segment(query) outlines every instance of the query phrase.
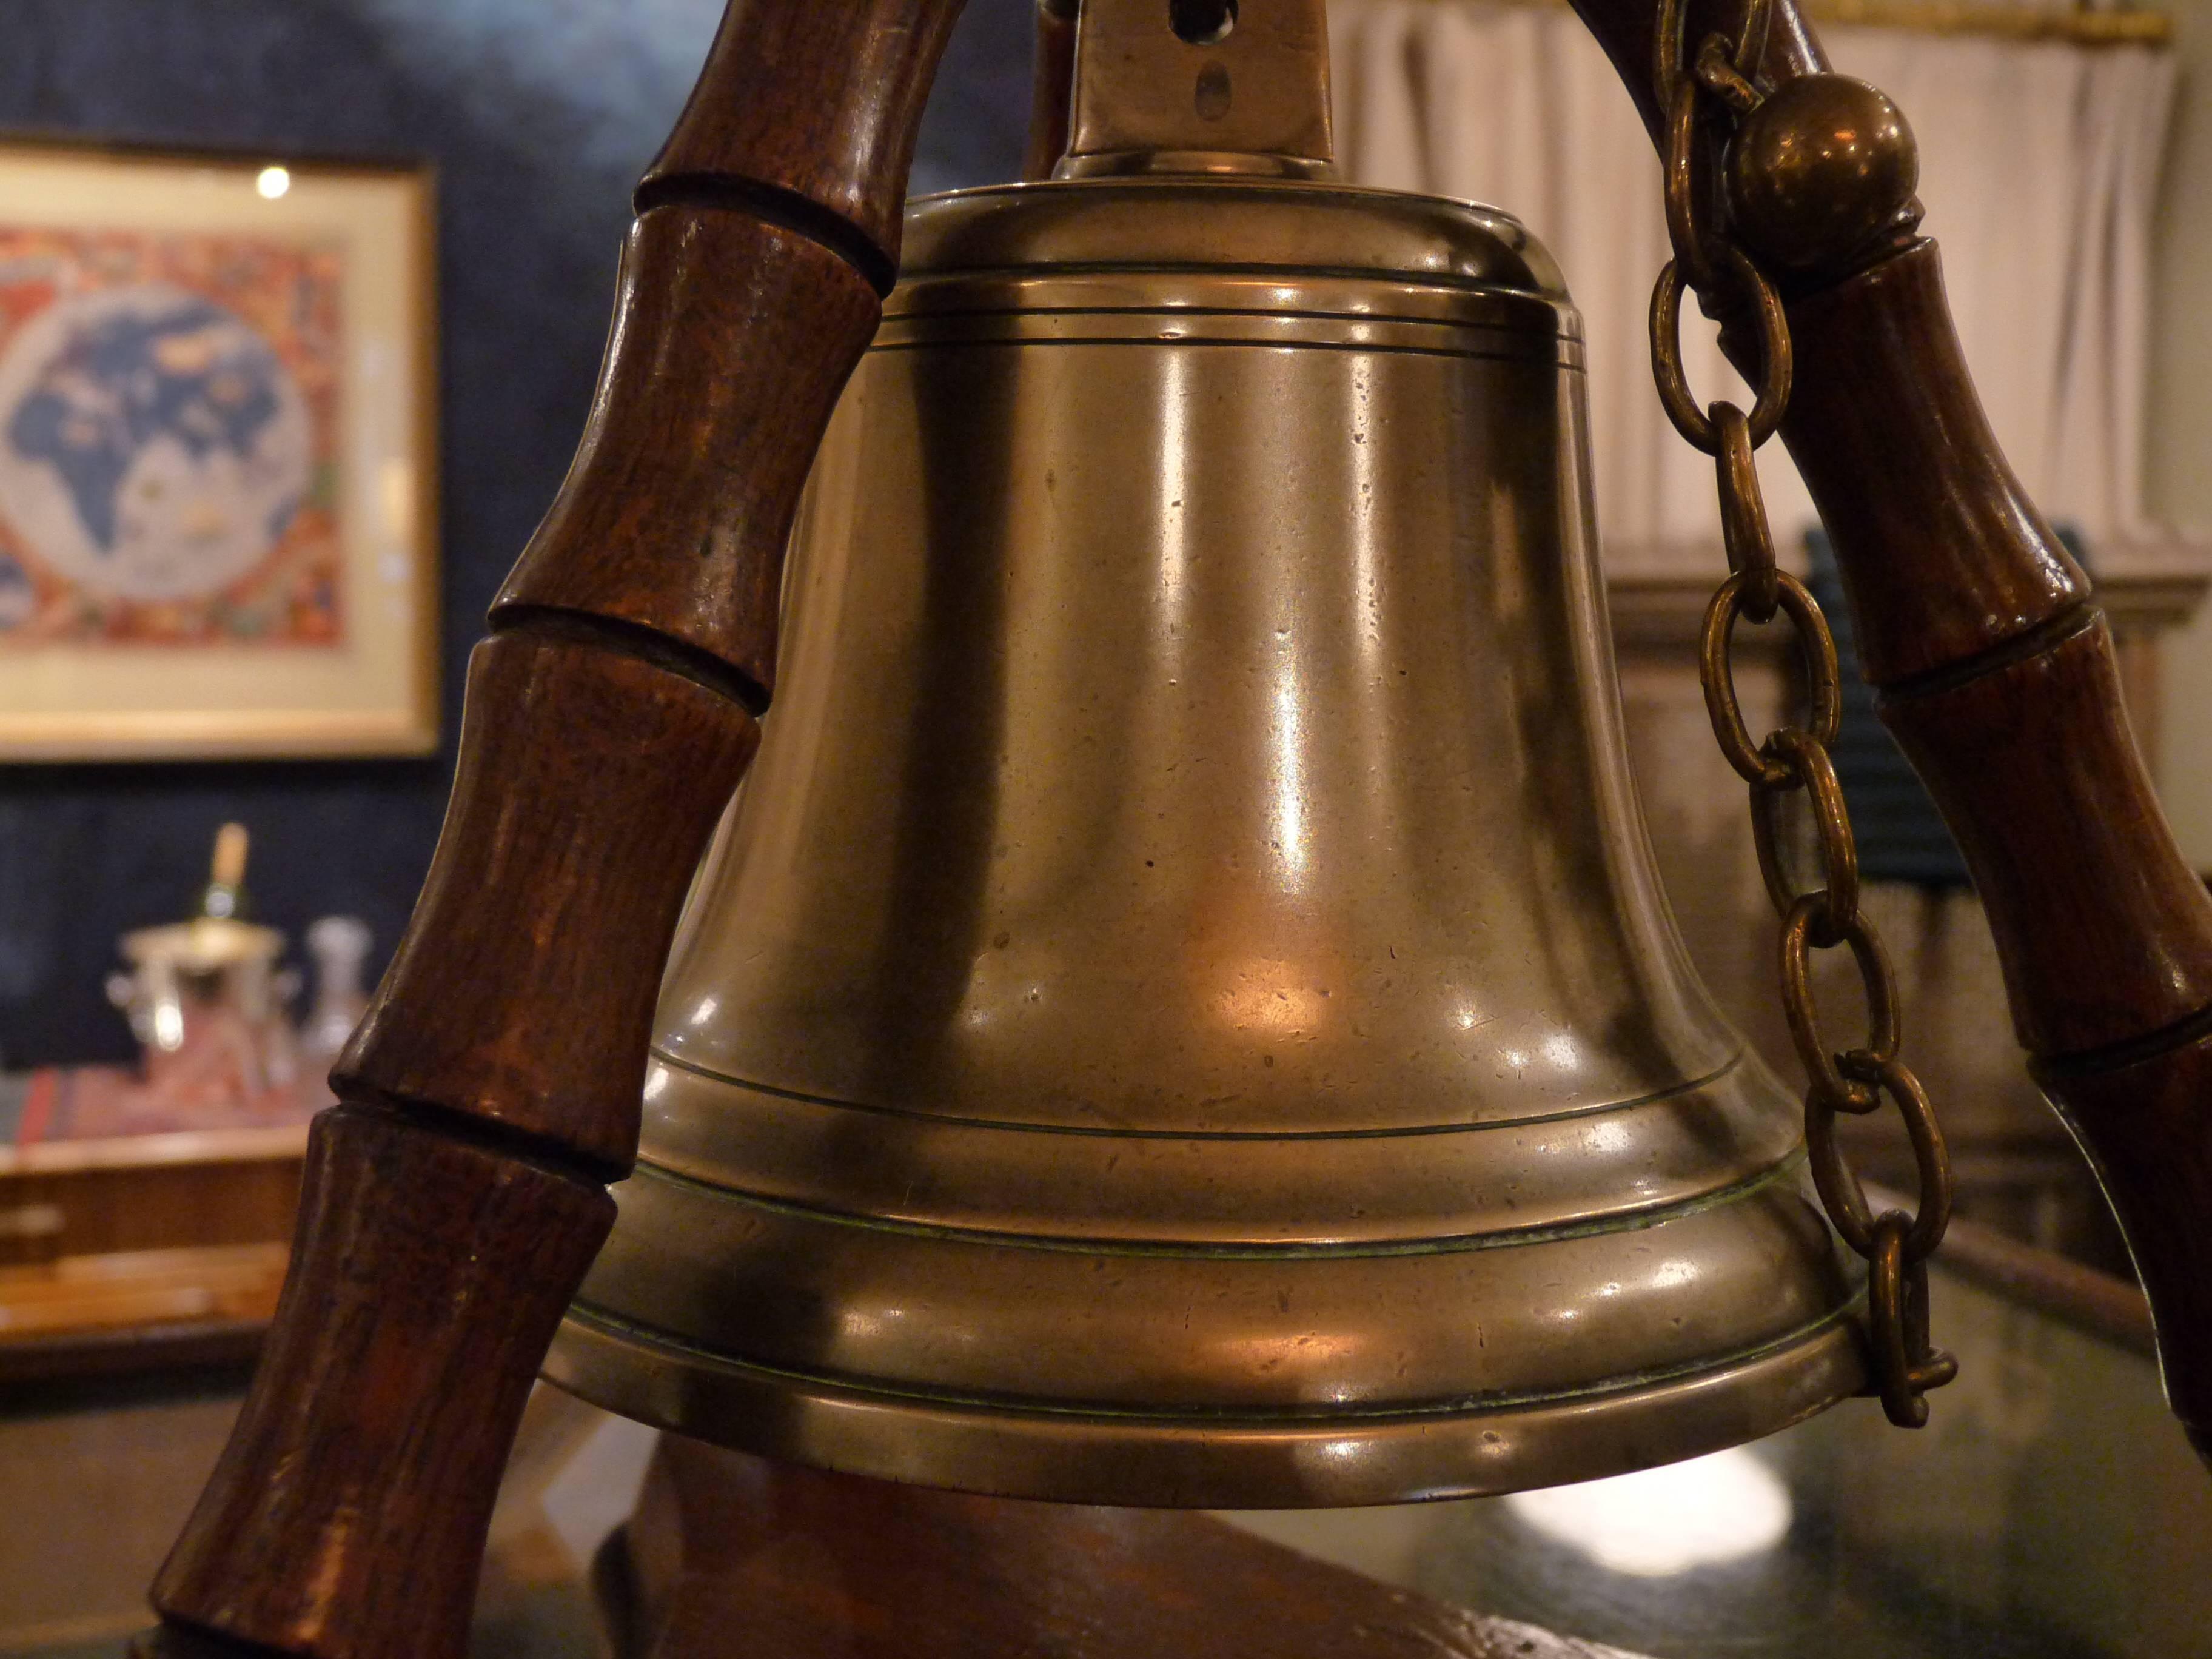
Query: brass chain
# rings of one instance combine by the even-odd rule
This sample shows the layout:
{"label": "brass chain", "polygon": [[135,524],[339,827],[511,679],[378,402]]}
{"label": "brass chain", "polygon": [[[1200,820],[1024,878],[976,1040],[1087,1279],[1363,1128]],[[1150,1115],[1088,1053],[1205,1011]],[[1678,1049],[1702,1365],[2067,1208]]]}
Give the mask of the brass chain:
{"label": "brass chain", "polygon": [[[1753,453],[1778,430],[1791,394],[1791,342],[1782,301],[1772,283],[1733,238],[1713,232],[1712,144],[1700,141],[1717,124],[1747,116],[1764,99],[1753,79],[1764,52],[1771,0],[1752,0],[1739,40],[1708,34],[1688,64],[1683,53],[1686,0],[1662,0],[1656,43],[1656,91],[1666,115],[1665,197],[1672,254],[1654,291],[1650,315],[1654,374],[1667,413],[1686,442],[1716,459],[1724,544],[1731,572],[1706,611],[1699,654],[1701,684],[1719,747],[1748,786],[1759,872],[1782,922],[1781,995],[1791,1038],[1807,1073],[1806,1129],[1814,1181],[1839,1236],[1869,1265],[1872,1367],[1887,1417],[1900,1426],[1920,1426],[1929,1413],[1923,1393],[1955,1376],[1955,1360],[1929,1343],[1926,1261],[1944,1234],[1953,1199],[1948,1151],[1923,1085],[1900,1059],[1897,983],[1887,953],[1862,905],[1856,848],[1830,753],[1838,734],[1842,701],[1836,646],[1816,601],[1799,579],[1779,568],[1754,466]],[[1679,317],[1686,287],[1727,301],[1755,325],[1759,347],[1754,406],[1748,414],[1727,400],[1700,408],[1683,371]],[[1735,691],[1730,647],[1739,618],[1762,623],[1786,617],[1802,654],[1811,707],[1806,725],[1785,725],[1755,746]],[[1919,1212],[1872,1213],[1860,1182],[1836,1144],[1837,1115],[1876,1111],[1887,1097],[1904,1119],[1918,1169]],[[1837,1050],[1821,1033],[1810,975],[1811,952],[1849,947],[1867,999],[1869,1033],[1856,1047]],[[1801,890],[1784,862],[1783,805],[1802,790],[1808,804],[1817,849],[1817,885]]]}

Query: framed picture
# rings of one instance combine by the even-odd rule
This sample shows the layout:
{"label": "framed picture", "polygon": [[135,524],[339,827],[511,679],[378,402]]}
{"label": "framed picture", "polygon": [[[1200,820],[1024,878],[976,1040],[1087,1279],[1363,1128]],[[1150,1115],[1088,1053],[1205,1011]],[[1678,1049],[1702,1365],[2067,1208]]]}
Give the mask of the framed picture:
{"label": "framed picture", "polygon": [[432,183],[426,170],[0,140],[0,761],[422,754],[437,743],[436,406]]}

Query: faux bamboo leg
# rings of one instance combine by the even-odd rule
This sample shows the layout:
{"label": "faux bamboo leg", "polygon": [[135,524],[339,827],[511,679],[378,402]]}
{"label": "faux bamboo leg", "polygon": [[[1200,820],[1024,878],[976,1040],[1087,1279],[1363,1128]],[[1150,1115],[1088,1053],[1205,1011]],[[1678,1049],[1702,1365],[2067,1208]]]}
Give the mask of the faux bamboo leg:
{"label": "faux bamboo leg", "polygon": [[[1991,433],[1961,356],[1945,299],[1936,246],[1916,236],[1917,204],[1836,264],[1790,274],[1788,314],[1796,373],[1782,434],[1822,514],[1850,600],[1865,678],[1881,690],[1882,715],[1935,795],[1973,875],[1999,949],[2015,1030],[2037,1076],[2097,1168],[2151,1295],[2169,1401],[2199,1449],[2212,1462],[2212,904],[2166,827],[2123,709],[2108,630],[2084,577],[2019,485]],[[1653,0],[1573,0],[1659,137],[1652,88]],[[1769,86],[1826,68],[1816,39],[1792,0],[1777,0],[1759,77]],[[1735,37],[1743,8],[1734,0],[1692,5],[1686,36],[1693,50],[1709,28]],[[1750,340],[1725,327],[1723,340],[1742,362],[1756,356]]]}
{"label": "faux bamboo leg", "polygon": [[272,1652],[335,1659],[433,1659],[462,1653],[491,1500],[531,1377],[612,1215],[604,1186],[632,1162],[653,997],[684,890],[707,838],[750,757],[772,681],[780,562],[800,486],[837,393],[873,331],[896,262],[905,176],[924,94],[959,0],[733,0],[698,90],[641,191],[606,364],[584,445],[562,493],[493,610],[493,635],[473,656],[455,792],[428,881],[394,963],[333,1079],[341,1103],[316,1126],[292,1279],[237,1431],[154,1592],[164,1624],[140,1651],[220,1658]]}

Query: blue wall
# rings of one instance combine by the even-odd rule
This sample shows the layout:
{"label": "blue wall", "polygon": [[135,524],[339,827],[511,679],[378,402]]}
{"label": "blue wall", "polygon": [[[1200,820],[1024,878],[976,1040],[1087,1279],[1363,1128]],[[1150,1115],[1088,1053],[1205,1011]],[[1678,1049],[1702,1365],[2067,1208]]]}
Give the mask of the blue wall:
{"label": "blue wall", "polygon": [[[444,580],[447,752],[432,762],[19,768],[0,777],[0,1056],[7,1065],[127,1056],[132,1044],[100,991],[120,931],[176,918],[197,891],[215,828],[228,817],[247,822],[257,839],[249,882],[264,919],[297,937],[314,915],[343,910],[369,921],[382,957],[396,939],[426,867],[447,787],[462,666],[490,597],[558,486],[580,428],[601,347],[629,190],[679,108],[720,12],[719,0],[9,0],[0,61],[0,128],[246,149],[274,155],[334,154],[428,159],[439,169],[443,307]],[[914,181],[918,191],[1011,178],[1018,167],[1027,99],[1030,0],[970,0],[929,112]]]}

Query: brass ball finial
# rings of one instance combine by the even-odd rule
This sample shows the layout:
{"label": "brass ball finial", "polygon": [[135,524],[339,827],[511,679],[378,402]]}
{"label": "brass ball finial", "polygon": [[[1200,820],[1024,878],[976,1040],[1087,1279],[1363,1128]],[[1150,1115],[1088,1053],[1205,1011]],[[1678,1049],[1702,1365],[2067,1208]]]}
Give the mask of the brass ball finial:
{"label": "brass ball finial", "polygon": [[1746,117],[1729,146],[1725,167],[1730,210],[1741,239],[1762,260],[1784,269],[1806,272],[1839,264],[1893,223],[1911,201],[1919,175],[1916,141],[1898,106],[1877,88],[1848,76],[1825,73],[1801,76],[1784,83]]}

